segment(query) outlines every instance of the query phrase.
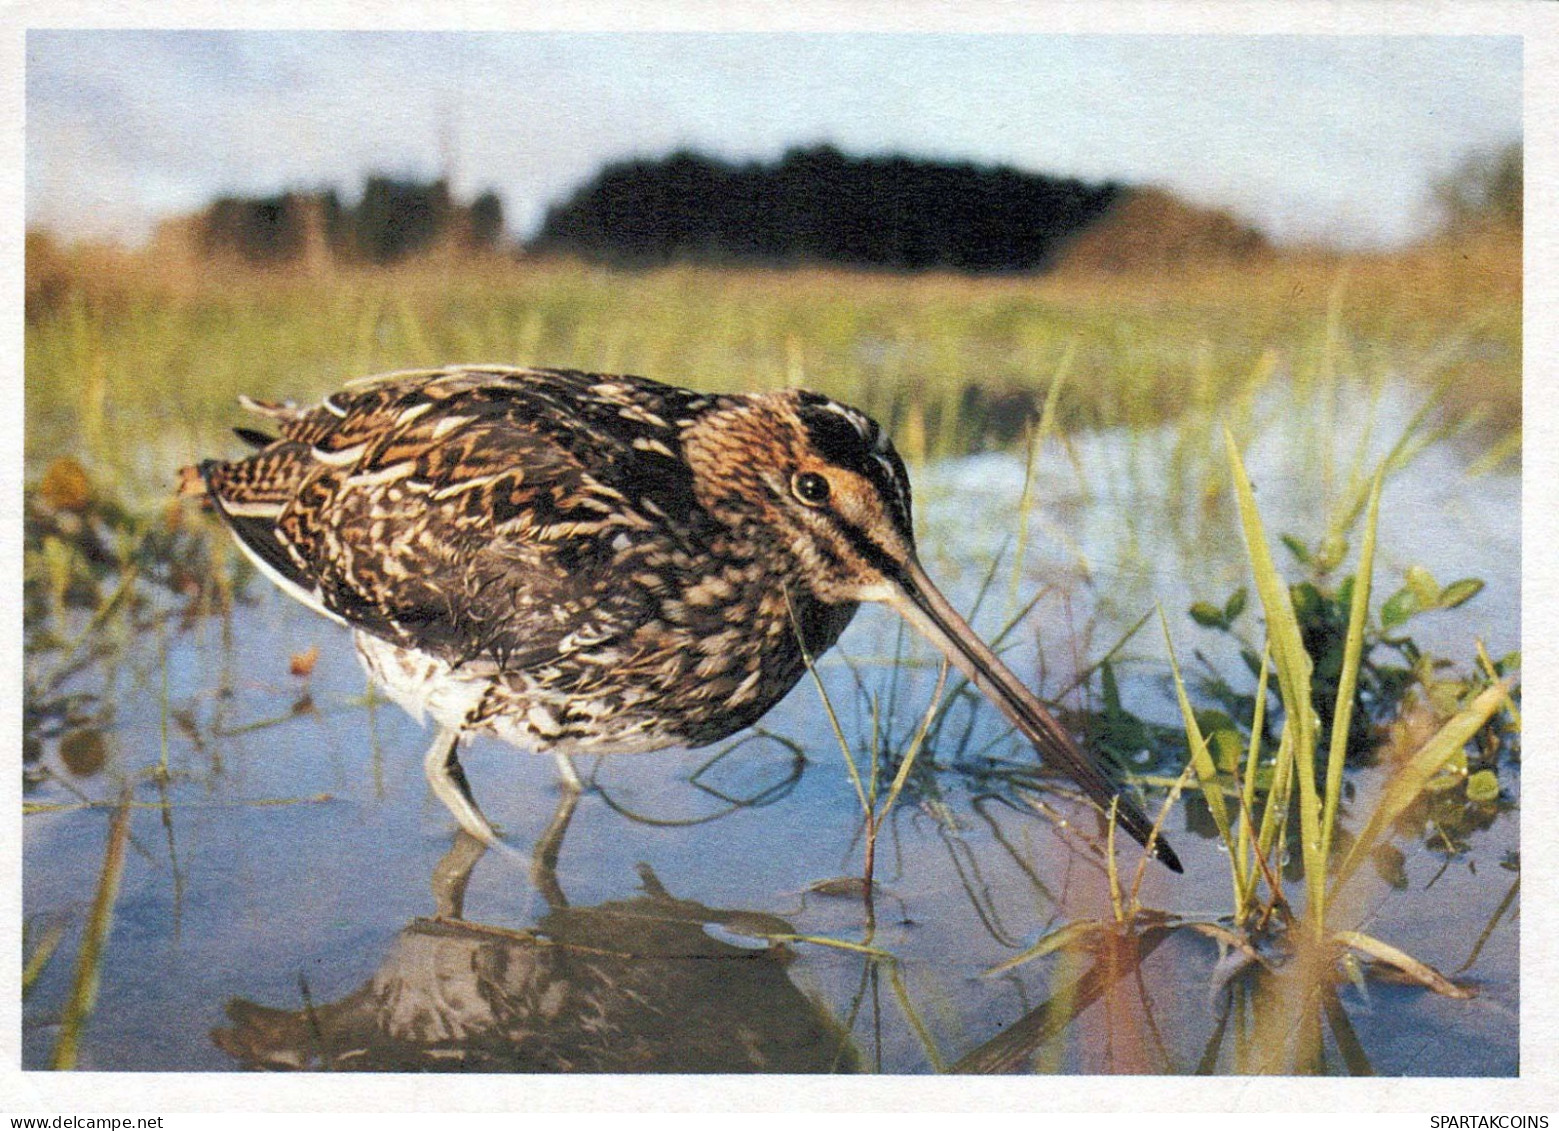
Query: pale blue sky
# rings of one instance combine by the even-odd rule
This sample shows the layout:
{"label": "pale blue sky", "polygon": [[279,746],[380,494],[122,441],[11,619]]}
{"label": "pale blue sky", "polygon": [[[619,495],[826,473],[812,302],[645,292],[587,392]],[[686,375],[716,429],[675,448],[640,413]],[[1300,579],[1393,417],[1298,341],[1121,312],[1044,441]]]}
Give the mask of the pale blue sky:
{"label": "pale blue sky", "polygon": [[1520,137],[1522,43],[1517,37],[1081,36],[818,33],[813,34],[29,31],[27,41],[27,213],[29,221],[85,233],[139,235],[159,216],[197,207],[216,193],[334,185],[351,193],[369,170],[429,177],[453,154],[456,192],[499,191],[512,227],[523,235],[552,203],[608,160],[688,146],[729,158],[773,158],[792,145],[829,141],[852,153],[892,152],[1010,164],[1037,172],[1165,185],[1199,203],[1229,207],[1281,239],[1331,238],[1353,244],[1393,243],[1421,234],[1430,220],[1429,183],[1470,152]]}

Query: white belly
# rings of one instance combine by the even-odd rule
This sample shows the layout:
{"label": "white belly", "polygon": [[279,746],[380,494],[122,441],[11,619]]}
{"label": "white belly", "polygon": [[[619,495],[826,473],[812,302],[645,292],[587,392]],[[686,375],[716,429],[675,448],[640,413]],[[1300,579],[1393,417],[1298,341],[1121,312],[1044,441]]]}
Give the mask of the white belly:
{"label": "white belly", "polygon": [[354,632],[356,650],[364,669],[389,698],[420,723],[430,718],[441,728],[460,730],[483,699],[491,682],[490,677],[474,673],[457,672],[448,663],[426,654],[400,648],[365,632]]}
{"label": "white belly", "polygon": [[[420,723],[430,718],[438,727],[468,733],[488,733],[529,751],[571,754],[644,753],[680,744],[681,738],[662,729],[654,713],[607,711],[603,700],[563,698],[531,683],[522,673],[502,680],[490,665],[477,664],[455,666],[425,653],[399,647],[367,633],[355,632],[357,655],[370,678],[399,706]],[[558,722],[565,706],[575,725],[570,730]],[[577,726],[580,716],[590,720],[587,726]]]}

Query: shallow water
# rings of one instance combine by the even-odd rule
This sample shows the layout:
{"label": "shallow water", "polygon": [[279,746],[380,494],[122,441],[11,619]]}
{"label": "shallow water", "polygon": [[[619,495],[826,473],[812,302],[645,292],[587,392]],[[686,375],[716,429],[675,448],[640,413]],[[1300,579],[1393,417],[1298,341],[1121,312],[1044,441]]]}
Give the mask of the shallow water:
{"label": "shallow water", "polygon": [[[145,636],[110,673],[91,667],[73,682],[112,701],[105,765],[67,767],[59,741],[47,741],[27,802],[48,807],[24,819],[24,913],[34,929],[62,925],[62,942],[24,1003],[24,1067],[50,1065],[122,781],[136,779],[124,869],[80,1066],[108,1070],[230,1070],[242,1067],[520,1071],[884,1071],[1230,1072],[1259,1068],[1260,1040],[1240,1028],[1256,992],[1228,981],[1216,940],[1148,918],[1131,942],[1071,948],[991,974],[1055,928],[1111,915],[1100,822],[1063,788],[1016,792],[982,773],[984,755],[1019,764],[1026,757],[990,706],[959,700],[929,751],[937,772],[919,775],[882,834],[871,906],[861,900],[862,812],[814,686],[806,680],[751,733],[717,748],[579,763],[594,785],[571,808],[551,762],[481,739],[463,757],[477,795],[510,847],[476,853],[427,790],[419,763],[429,735],[392,706],[369,699],[346,633],[256,583],[231,619]],[[1010,455],[983,455],[919,471],[916,481],[923,558],[957,605],[973,608],[994,554],[1007,549],[973,619],[987,638],[1043,588],[1005,655],[1022,677],[1052,694],[1160,601],[1184,661],[1196,650],[1237,672],[1233,649],[1191,624],[1183,609],[1245,583],[1243,550],[1228,507],[1188,505],[1172,473],[1178,434],[1089,436],[1039,462],[1023,569],[1012,575],[1024,464]],[[1422,827],[1396,837],[1401,858],[1358,881],[1361,927],[1477,990],[1466,1002],[1373,975],[1335,988],[1356,1052],[1330,1029],[1316,1069],[1423,1075],[1514,1074],[1518,1067],[1518,776],[1501,768],[1502,802],[1453,854]],[[1439,443],[1387,487],[1377,563],[1377,604],[1417,562],[1443,582],[1476,575],[1488,586],[1471,604],[1411,622],[1418,643],[1467,667],[1479,638],[1495,657],[1519,646],[1519,479],[1464,476],[1465,450]],[[901,744],[924,712],[936,675],[921,651],[883,610],[865,610],[820,669],[847,736],[865,751],[874,690]],[[1228,869],[1204,816],[1182,801],[1165,825],[1187,873],[1146,868],[1142,905],[1181,917],[1213,919],[1229,905]],[[1283,489],[1317,467],[1315,446],[1286,431],[1247,454],[1269,531],[1313,541],[1324,529],[1323,500]],[[1125,701],[1142,717],[1173,724],[1160,632],[1150,622],[1119,664]],[[1363,812],[1385,771],[1349,770],[1350,812]],[[289,659],[317,645],[319,660],[309,676],[290,675]],[[1387,404],[1372,414],[1382,437],[1408,407]],[[1129,881],[1140,854],[1124,843],[1118,851]],[[166,755],[166,785],[143,774]]]}

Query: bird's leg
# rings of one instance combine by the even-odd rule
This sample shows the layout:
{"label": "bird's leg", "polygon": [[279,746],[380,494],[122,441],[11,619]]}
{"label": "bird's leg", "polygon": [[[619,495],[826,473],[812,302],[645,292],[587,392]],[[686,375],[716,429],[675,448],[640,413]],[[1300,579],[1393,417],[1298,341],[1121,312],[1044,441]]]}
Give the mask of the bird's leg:
{"label": "bird's leg", "polygon": [[459,919],[463,917],[464,898],[472,871],[477,861],[486,853],[489,846],[463,831],[457,834],[451,847],[435,866],[432,878],[432,885],[436,906],[436,917],[443,919]]}
{"label": "bird's leg", "polygon": [[465,831],[482,843],[490,845],[498,843],[497,833],[480,811],[475,802],[468,782],[458,759],[460,731],[450,728],[440,727],[424,759],[425,774],[434,793],[445,805]]}
{"label": "bird's leg", "polygon": [[569,905],[555,873],[563,839],[580,796],[576,790],[565,790],[547,828],[537,842],[533,851],[531,869],[532,883],[551,909],[565,908]]}
{"label": "bird's leg", "polygon": [[555,750],[553,753],[562,783],[567,791],[577,794],[583,791],[584,785],[569,755]]}

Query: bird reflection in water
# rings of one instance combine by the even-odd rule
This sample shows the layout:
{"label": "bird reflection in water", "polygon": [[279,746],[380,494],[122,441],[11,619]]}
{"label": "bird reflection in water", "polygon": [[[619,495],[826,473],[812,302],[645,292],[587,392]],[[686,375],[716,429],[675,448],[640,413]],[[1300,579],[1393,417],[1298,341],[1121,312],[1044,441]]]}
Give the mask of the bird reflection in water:
{"label": "bird reflection in water", "polygon": [[532,880],[547,909],[532,929],[510,929],[465,919],[465,887],[486,846],[463,831],[433,871],[436,915],[415,920],[400,932],[372,978],[335,1003],[304,1002],[303,1009],[275,1009],[237,998],[226,1007],[230,1025],[212,1033],[216,1044],[245,1068],[382,1071],[781,1073],[853,1072],[860,1066],[847,1036],[787,975],[793,953],[783,944],[763,940],[795,933],[788,922],[766,913],[715,909],[669,894],[646,864],[639,867],[642,895],[589,907],[570,906],[556,876],[557,855],[578,795],[565,793],[551,824],[532,852]]}

